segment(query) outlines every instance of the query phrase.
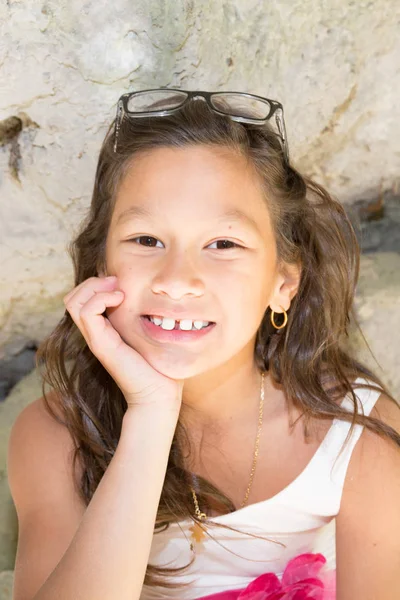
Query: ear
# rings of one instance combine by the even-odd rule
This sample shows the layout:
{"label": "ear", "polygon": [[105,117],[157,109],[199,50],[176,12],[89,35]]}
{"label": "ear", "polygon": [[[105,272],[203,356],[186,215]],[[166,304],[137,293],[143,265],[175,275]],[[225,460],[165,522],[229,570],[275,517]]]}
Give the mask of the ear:
{"label": "ear", "polygon": [[296,264],[285,264],[282,268],[277,277],[275,288],[273,295],[271,296],[269,305],[274,312],[281,313],[284,311],[288,311],[290,307],[291,301],[296,294],[300,285],[301,275],[301,266]]}

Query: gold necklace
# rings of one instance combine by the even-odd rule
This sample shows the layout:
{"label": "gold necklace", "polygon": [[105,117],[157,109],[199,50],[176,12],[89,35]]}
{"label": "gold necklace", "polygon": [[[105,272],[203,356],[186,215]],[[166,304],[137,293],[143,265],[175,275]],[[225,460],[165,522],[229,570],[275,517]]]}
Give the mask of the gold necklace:
{"label": "gold necklace", "polygon": [[[263,418],[264,390],[264,371],[261,374],[261,388],[260,395],[259,414],[258,427],[253,458],[253,462],[250,476],[250,480],[246,492],[245,497],[241,504],[240,508],[242,508],[246,505],[252,485],[259,451],[259,442]],[[194,544],[201,544],[206,536],[206,531],[204,526],[196,522],[190,529],[191,533],[190,540],[191,538],[190,548],[193,552],[194,548]],[[194,489],[191,485],[190,488],[192,494],[195,507],[195,513],[200,521],[204,521],[208,518],[206,514],[200,511],[197,497]]]}

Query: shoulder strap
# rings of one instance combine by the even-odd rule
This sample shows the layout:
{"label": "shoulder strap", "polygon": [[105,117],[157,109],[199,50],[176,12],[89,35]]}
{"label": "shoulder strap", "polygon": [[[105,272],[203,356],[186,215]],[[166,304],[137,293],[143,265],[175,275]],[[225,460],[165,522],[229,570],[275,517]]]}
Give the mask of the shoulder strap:
{"label": "shoulder strap", "polygon": [[[305,504],[310,511],[321,516],[331,517],[337,515],[339,511],[344,483],[348,467],[354,448],[362,433],[364,426],[356,424],[349,436],[351,423],[337,419],[335,419],[321,445],[305,473],[302,482],[302,487],[306,486],[308,491],[304,495]],[[361,414],[368,416],[372,410],[381,393],[364,387],[360,387],[354,390]],[[342,402],[342,406],[346,408],[349,412],[353,412],[353,404],[351,396],[346,396]],[[365,378],[359,377],[354,384],[362,386],[370,383]]]}
{"label": "shoulder strap", "polygon": [[[333,424],[330,445],[332,452],[329,457],[331,466],[330,471],[330,481],[332,486],[333,498],[336,504],[336,515],[339,511],[343,489],[348,467],[353,451],[364,429],[363,425],[355,425],[350,436],[351,423],[335,419]],[[363,387],[354,390],[357,400],[360,413],[368,417],[382,392]],[[352,413],[354,409],[352,397],[347,394],[342,403],[342,406]],[[359,377],[355,383],[362,386],[370,383],[366,378]]]}

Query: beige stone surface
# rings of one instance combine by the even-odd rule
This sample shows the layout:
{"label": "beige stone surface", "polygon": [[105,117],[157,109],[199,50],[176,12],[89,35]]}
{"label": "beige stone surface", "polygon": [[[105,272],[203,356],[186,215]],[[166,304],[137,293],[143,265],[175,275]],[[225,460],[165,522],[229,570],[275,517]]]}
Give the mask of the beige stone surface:
{"label": "beige stone surface", "polygon": [[166,86],[195,89],[246,91],[277,99],[284,103],[291,155],[296,164],[324,184],[345,203],[399,185],[398,142],[400,132],[399,3],[386,0],[348,2],[344,0],[283,0],[279,2],[199,0],[157,1],[56,0],[16,0],[0,3],[0,122],[18,115],[24,128],[13,140],[0,139],[1,252],[0,297],[0,358],[17,353],[28,342],[38,342],[53,328],[63,311],[61,298],[72,286],[71,264],[64,249],[88,207],[98,150],[120,94],[129,90]]}
{"label": "beige stone surface", "polygon": [[13,573],[12,571],[4,571],[0,573],[0,600],[12,600]]}
{"label": "beige stone surface", "polygon": [[356,313],[366,341],[370,347],[372,354],[359,333],[353,332],[351,346],[356,349],[358,357],[374,372],[382,379],[396,399],[400,401],[399,341],[400,337],[400,254],[387,252],[366,255],[362,255],[360,273],[355,301]]}

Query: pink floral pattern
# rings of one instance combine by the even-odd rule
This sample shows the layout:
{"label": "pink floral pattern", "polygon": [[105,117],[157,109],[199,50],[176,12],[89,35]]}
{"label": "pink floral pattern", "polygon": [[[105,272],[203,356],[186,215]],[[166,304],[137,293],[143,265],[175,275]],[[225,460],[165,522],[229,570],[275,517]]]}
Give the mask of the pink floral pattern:
{"label": "pink floral pattern", "polygon": [[266,573],[253,580],[245,589],[225,591],[203,597],[197,600],[336,600],[336,571],[320,572],[326,561],[325,557],[321,554],[306,553],[298,556],[291,560],[286,567],[281,580],[273,573]]}

